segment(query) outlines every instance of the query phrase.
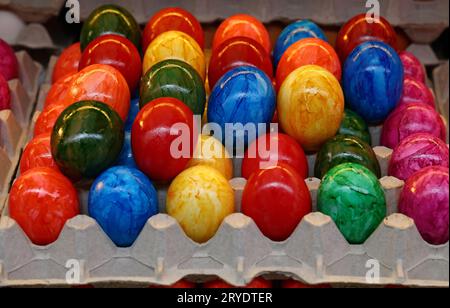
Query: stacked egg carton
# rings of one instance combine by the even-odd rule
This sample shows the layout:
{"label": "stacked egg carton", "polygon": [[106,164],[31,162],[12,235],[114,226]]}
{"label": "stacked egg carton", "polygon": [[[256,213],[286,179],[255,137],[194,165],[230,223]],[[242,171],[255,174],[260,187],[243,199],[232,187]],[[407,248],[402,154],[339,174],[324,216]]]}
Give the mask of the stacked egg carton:
{"label": "stacked egg carton", "polygon": [[[313,213],[305,217],[294,233],[287,241],[280,243],[273,242],[264,237],[252,220],[240,213],[227,217],[214,238],[202,245],[195,243],[188,238],[174,219],[164,214],[157,215],[149,220],[133,246],[129,248],[117,248],[92,218],[81,215],[67,222],[58,240],[49,246],[39,247],[32,244],[14,220],[8,217],[7,207],[0,221],[0,286],[49,285],[66,285],[66,275],[75,262],[80,268],[79,284],[121,283],[170,285],[184,277],[200,282],[214,275],[234,285],[244,285],[257,276],[265,275],[269,278],[282,275],[298,279],[310,284],[330,283],[335,284],[373,284],[377,285],[398,284],[409,286],[449,287],[449,245],[431,246],[422,239],[412,220],[400,214],[396,214],[398,199],[404,183],[396,178],[384,177],[380,180],[386,194],[389,215],[364,245],[349,245],[330,218],[319,213]],[[245,179],[236,178],[230,181],[236,196],[236,212],[239,212],[242,193],[246,183]],[[392,150],[375,146],[375,152],[385,175]],[[306,180],[311,193],[315,210],[318,189],[320,185],[320,179],[310,178]],[[82,213],[86,214],[88,190],[79,189],[79,196],[82,207]],[[161,211],[164,212],[167,187],[158,187],[158,193]],[[374,263],[380,274],[379,280],[373,280],[369,274]],[[236,175],[240,175],[240,162],[237,158],[234,162]],[[315,161],[315,156],[309,156],[310,170]]]}
{"label": "stacked egg carton", "polygon": [[42,70],[42,66],[32,60],[26,51],[21,51],[16,53],[19,65],[19,79],[12,80],[8,82],[11,94],[11,110],[6,110],[0,111],[0,210],[3,208],[10,185],[11,181],[14,176],[17,165],[19,161],[22,149],[25,144],[27,138],[28,128],[30,121],[30,116],[34,110],[36,97],[38,91]]}

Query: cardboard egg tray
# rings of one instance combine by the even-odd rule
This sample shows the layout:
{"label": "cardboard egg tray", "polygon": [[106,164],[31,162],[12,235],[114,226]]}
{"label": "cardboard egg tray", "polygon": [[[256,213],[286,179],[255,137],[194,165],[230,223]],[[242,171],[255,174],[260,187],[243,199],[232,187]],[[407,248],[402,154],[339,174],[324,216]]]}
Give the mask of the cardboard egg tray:
{"label": "cardboard egg tray", "polygon": [[42,66],[32,60],[26,51],[21,51],[16,53],[19,64],[19,79],[12,80],[8,82],[11,94],[11,110],[6,110],[0,111],[0,210],[3,207],[9,188],[11,181],[15,175],[15,171],[19,161],[21,153],[27,139],[28,128],[30,121],[30,117],[34,109],[37,94],[43,70]]}

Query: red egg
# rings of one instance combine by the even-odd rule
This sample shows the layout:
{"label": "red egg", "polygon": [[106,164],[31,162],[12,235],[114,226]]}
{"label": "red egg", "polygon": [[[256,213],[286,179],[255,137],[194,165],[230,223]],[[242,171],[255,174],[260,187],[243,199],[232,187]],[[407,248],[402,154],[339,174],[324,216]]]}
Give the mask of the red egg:
{"label": "red egg", "polygon": [[418,133],[428,133],[444,141],[446,140],[446,130],[444,122],[440,115],[431,106],[421,103],[408,103],[400,106],[395,109],[386,120],[383,126],[381,137],[381,145],[393,149],[397,147],[400,142],[409,136]]}
{"label": "red egg", "polygon": [[37,245],[47,245],[57,240],[62,229],[67,221],[79,214],[79,204],[77,192],[71,182],[60,173],[53,169],[40,167],[30,170],[19,177],[12,186],[9,199],[9,207],[10,215],[21,227],[32,242]]}
{"label": "red egg", "polygon": [[21,158],[20,165],[20,173],[22,174],[31,169],[39,167],[46,167],[54,169],[59,171],[58,167],[52,156],[50,142],[50,134],[44,134],[38,136],[31,140],[25,148]]}
{"label": "red egg", "polygon": [[68,90],[60,102],[67,105],[84,100],[92,100],[102,102],[108,105],[118,113],[124,122],[126,120],[130,106],[130,91],[125,79],[118,70],[108,65],[99,64],[95,64],[85,68],[75,75],[76,76],[68,85]]}
{"label": "red egg", "polygon": [[79,42],[70,46],[62,52],[55,65],[52,76],[52,83],[54,83],[65,77],[75,74],[78,72],[79,63],[81,58],[81,50]]}
{"label": "red egg", "polygon": [[140,80],[142,71],[142,64],[139,52],[133,43],[124,37],[116,34],[110,34],[106,35],[100,36],[88,44],[82,55],[79,65],[79,71],[93,64],[100,64],[109,65],[115,68],[123,75],[127,82],[130,90],[132,92],[136,89]]}
{"label": "red egg", "polygon": [[213,88],[219,79],[227,72],[234,68],[246,65],[247,66],[254,66],[262,70],[271,78],[273,77],[273,67],[270,56],[258,42],[252,39],[244,37],[234,37],[223,42],[217,49],[213,51],[208,70],[208,79],[210,87]]}
{"label": "red egg", "polygon": [[294,280],[287,280],[282,283],[282,288],[295,289],[318,289],[331,288],[331,285],[326,284],[314,285],[310,285]]}
{"label": "red egg", "polygon": [[403,90],[403,94],[401,99],[399,105],[410,103],[421,103],[426,104],[434,108],[435,108],[435,100],[433,94],[429,88],[423,83],[417,80],[406,77],[404,81]]}
{"label": "red egg", "polygon": [[251,16],[243,14],[239,14],[228,18],[220,24],[216,32],[213,39],[213,44],[212,51],[217,50],[220,45],[227,40],[234,37],[246,37],[255,40],[262,45],[265,50],[269,55],[271,52],[271,43],[269,34],[267,30],[263,24],[257,19]]}
{"label": "red egg", "polygon": [[61,114],[68,106],[64,104],[59,103],[57,104],[53,104],[45,108],[38,117],[35,124],[34,129],[34,137],[44,134],[51,134],[54,126],[57,120]]}
{"label": "red egg", "polygon": [[[271,282],[262,278],[256,278],[246,286],[243,288],[250,289],[268,289],[273,287]],[[211,282],[205,283],[203,287],[209,289],[221,289],[238,288],[221,280],[216,280]]]}
{"label": "red egg", "polygon": [[308,65],[316,65],[324,68],[331,72],[340,82],[342,73],[340,61],[332,46],[323,40],[315,38],[307,38],[299,41],[290,46],[283,55],[277,67],[276,80],[277,89],[279,89],[286,78],[295,70],[300,67]]}
{"label": "red egg", "polygon": [[411,78],[421,82],[425,84],[426,78],[426,74],[425,69],[421,62],[411,53],[406,51],[403,51],[399,53],[399,55],[401,60],[404,68],[404,73],[405,77]]}
{"label": "red egg", "polygon": [[64,77],[59,79],[52,85],[47,94],[44,104],[44,109],[55,104],[59,104],[63,102],[68,94],[69,89],[70,91],[71,83],[78,77],[77,73],[73,74],[69,74]]}
{"label": "red egg", "polygon": [[19,65],[13,49],[4,41],[0,37],[0,74],[8,81],[19,77]]}
{"label": "red egg", "polygon": [[304,180],[297,171],[290,166],[282,163],[275,167],[268,169],[255,172],[248,181],[243,193],[242,200],[242,213],[252,218],[265,236],[274,241],[283,241],[289,238],[304,217],[312,211],[312,203],[310,193]]}
{"label": "red egg", "polygon": [[[171,180],[184,170],[193,155],[193,149],[197,142],[196,132],[193,113],[186,105],[177,99],[165,97],[157,99],[146,105],[138,114],[132,128],[132,149],[135,160],[140,170],[153,180],[163,182]],[[182,140],[182,144],[176,142]]]}
{"label": "red egg", "polygon": [[[365,13],[354,17],[345,24],[339,32],[336,41],[336,51],[342,63],[346,60],[348,56],[353,50],[356,47],[362,43],[369,41],[381,41],[391,46],[395,49],[397,49],[397,36],[395,30],[387,20],[382,17],[381,16],[379,21],[372,20],[368,20]],[[375,21],[371,23],[370,21]]]}
{"label": "red egg", "polygon": [[150,43],[159,35],[165,32],[174,30],[183,32],[194,38],[202,49],[204,49],[205,42],[204,33],[200,23],[190,12],[180,8],[165,8],[156,13],[149,21],[144,30],[142,47],[143,45],[143,51],[145,52]]}
{"label": "red egg", "polygon": [[0,112],[1,110],[10,109],[11,107],[11,101],[10,90],[7,82],[3,76],[3,75],[0,74]]}
{"label": "red egg", "polygon": [[442,245],[449,242],[449,167],[431,166],[417,172],[407,180],[400,196],[399,205],[399,212],[413,219],[419,232],[422,236],[424,240],[433,245]]}
{"label": "red egg", "polygon": [[306,156],[300,145],[291,137],[287,135],[279,133],[273,133],[262,136],[252,143],[245,154],[242,166],[242,177],[249,179],[252,174],[262,169],[266,169],[277,165],[280,163],[285,163],[289,165],[297,171],[304,180],[308,177],[308,164]]}

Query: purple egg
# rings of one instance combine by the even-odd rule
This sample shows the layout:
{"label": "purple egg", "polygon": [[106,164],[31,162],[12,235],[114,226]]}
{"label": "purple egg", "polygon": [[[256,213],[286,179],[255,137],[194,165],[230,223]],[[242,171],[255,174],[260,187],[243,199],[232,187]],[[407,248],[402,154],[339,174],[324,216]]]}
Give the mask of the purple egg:
{"label": "purple egg", "polygon": [[0,74],[0,111],[6,109],[10,109],[10,92],[8,84],[4,77]]}
{"label": "purple egg", "polygon": [[399,212],[413,219],[418,229],[424,240],[433,245],[441,245],[447,243],[449,239],[449,168],[433,166],[421,170],[408,179],[402,192],[400,197],[399,208]]}
{"label": "purple egg", "polygon": [[18,62],[13,49],[4,41],[0,38],[0,74],[8,81],[13,79],[18,78],[19,73],[18,72]]}
{"label": "purple egg", "polygon": [[430,89],[423,83],[419,81],[412,79],[408,77],[404,80],[403,91],[402,97],[398,105],[409,103],[421,103],[429,105],[435,109],[435,99]]}
{"label": "purple egg", "polygon": [[404,68],[404,72],[405,78],[408,77],[412,78],[419,81],[423,83],[425,83],[426,77],[426,75],[424,67],[420,61],[411,53],[406,51],[404,51],[399,53],[400,58],[402,62]]}
{"label": "purple egg", "polygon": [[415,173],[427,167],[436,166],[449,167],[449,149],[445,143],[438,138],[428,134],[420,133],[409,136],[404,139],[394,151],[389,166],[389,175],[402,180],[407,180]]}
{"label": "purple egg", "polygon": [[397,147],[400,142],[409,136],[418,133],[428,133],[445,141],[446,139],[446,130],[444,122],[440,115],[431,106],[420,103],[408,103],[400,106],[395,109],[386,120],[384,124],[381,136],[381,144],[386,147],[393,149]]}

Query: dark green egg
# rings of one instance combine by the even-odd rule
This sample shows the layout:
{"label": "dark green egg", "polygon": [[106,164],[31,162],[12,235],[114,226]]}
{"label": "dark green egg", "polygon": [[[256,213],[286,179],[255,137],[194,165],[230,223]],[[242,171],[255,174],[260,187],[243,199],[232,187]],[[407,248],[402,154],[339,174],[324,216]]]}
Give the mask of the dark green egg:
{"label": "dark green egg", "polygon": [[83,25],[80,38],[81,48],[82,52],[86,48],[91,41],[100,36],[106,34],[116,34],[124,36],[129,40],[140,50],[141,34],[139,25],[132,15],[132,14],[122,7],[115,5],[103,5],[93,11]]}
{"label": "dark green egg", "polygon": [[367,125],[363,118],[353,111],[349,109],[345,109],[343,121],[342,122],[338,134],[355,136],[359,138],[365,142],[370,145],[372,144],[371,136]]}
{"label": "dark green egg", "polygon": [[154,65],[145,75],[142,80],[140,90],[140,105],[141,109],[152,100],[163,97],[168,97],[177,98],[190,108],[195,115],[203,115],[205,109],[206,99],[206,94],[204,84],[202,79],[195,69],[191,66],[183,61],[171,59],[160,62]]}
{"label": "dark green egg", "polygon": [[347,163],[336,166],[327,173],[323,180],[319,189],[317,202],[318,210],[324,214],[330,216],[336,224],[338,228],[350,244],[363,244],[382,222],[387,213],[387,209],[385,195],[382,187],[379,181],[370,170],[361,165],[352,163]]}
{"label": "dark green egg", "polygon": [[62,172],[68,177],[75,181],[86,179],[92,179],[111,166],[117,159],[122,149],[124,138],[124,132],[123,123],[119,115],[111,108],[107,105],[103,103],[95,101],[82,101],[69,106],[60,116],[55,124],[51,138],[51,148],[53,157]]}
{"label": "dark green egg", "polygon": [[317,155],[314,174],[317,178],[322,179],[330,169],[340,164],[352,162],[360,164],[366,167],[374,173],[379,179],[381,176],[381,172],[379,163],[373,150],[369,145],[357,137],[348,135],[337,135],[326,143],[320,150]]}

